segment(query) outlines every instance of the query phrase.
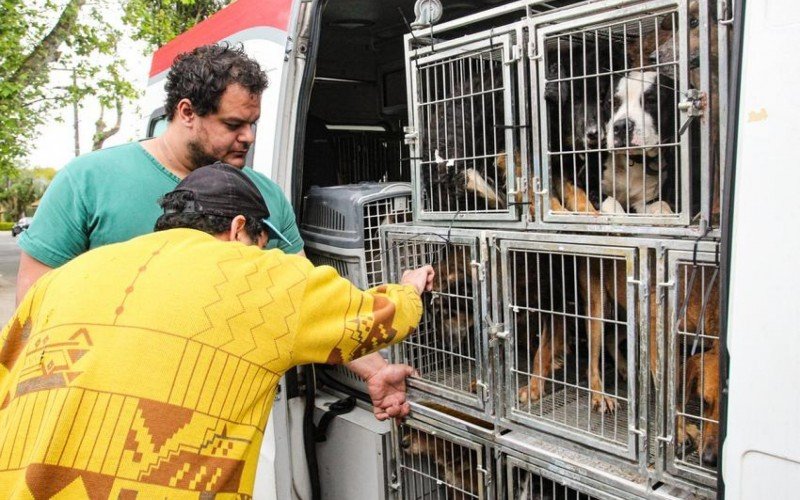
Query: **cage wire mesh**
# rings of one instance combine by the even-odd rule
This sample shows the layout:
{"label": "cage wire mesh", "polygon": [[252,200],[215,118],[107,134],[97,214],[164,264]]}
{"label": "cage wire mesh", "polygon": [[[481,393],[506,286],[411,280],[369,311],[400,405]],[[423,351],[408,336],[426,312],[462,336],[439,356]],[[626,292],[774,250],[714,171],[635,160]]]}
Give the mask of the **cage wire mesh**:
{"label": "cage wire mesh", "polygon": [[672,318],[672,332],[675,349],[675,354],[672,359],[677,369],[674,399],[673,415],[676,432],[674,459],[676,465],[707,473],[712,476],[716,473],[720,418],[719,339],[720,323],[719,297],[720,268],[714,263],[680,262],[676,268],[677,298]]}
{"label": "cage wire mesh", "polygon": [[379,227],[390,224],[411,222],[413,220],[411,204],[411,194],[407,195],[375,200],[364,204],[363,210],[364,244],[366,271],[366,282],[368,287],[373,287],[385,283],[388,277],[384,275],[383,262],[384,251]]}
{"label": "cage wire mesh", "polygon": [[507,483],[508,492],[507,499],[512,500],[552,500],[559,499],[582,500],[599,500],[599,498],[582,492],[555,479],[541,475],[538,470],[530,470],[526,467],[508,464]]}
{"label": "cage wire mesh", "polygon": [[[681,162],[686,133],[679,122],[679,105],[686,97],[680,93],[677,41],[678,15],[675,11],[605,23],[601,25],[553,32],[543,36],[543,58],[539,64],[541,124],[545,166],[544,173],[550,194],[560,204],[559,215],[594,215],[598,212],[616,216],[622,222],[646,218],[651,224],[677,224],[679,215],[687,210],[683,194],[690,191],[680,184],[687,178],[681,172],[690,166]],[[584,192],[592,204],[575,204],[571,200],[582,196],[577,190]],[[699,210],[699,197],[693,201],[694,210]],[[665,44],[670,44],[671,50],[659,51]]]}
{"label": "cage wire mesh", "polygon": [[484,459],[481,447],[476,445],[466,446],[446,437],[439,431],[426,432],[418,428],[402,424],[398,428],[400,449],[397,458],[403,500],[440,499],[461,500],[486,498],[483,482]]}
{"label": "cage wire mesh", "polygon": [[481,327],[477,321],[479,304],[476,298],[476,286],[473,274],[473,248],[467,244],[438,241],[421,241],[413,235],[404,236],[405,239],[393,239],[391,251],[393,255],[393,275],[400,276],[404,270],[411,269],[427,264],[433,265],[436,275],[434,279],[433,289],[425,306],[421,323],[416,334],[408,338],[399,346],[400,360],[414,367],[422,380],[451,390],[470,395],[474,394],[480,355],[478,336]]}
{"label": "cage wire mesh", "polygon": [[612,255],[596,256],[560,251],[509,248],[506,260],[506,301],[507,322],[514,340],[509,369],[513,389],[506,393],[510,399],[507,407],[535,422],[543,422],[563,428],[578,431],[594,440],[626,447],[629,439],[631,392],[628,381],[635,373],[636,360],[627,355],[634,333],[627,310],[630,298],[626,280],[628,275],[626,258]]}
{"label": "cage wire mesh", "polygon": [[507,142],[506,125],[513,120],[507,113],[510,106],[512,79],[508,77],[503,64],[503,45],[466,52],[460,50],[453,55],[430,62],[416,63],[417,90],[416,103],[419,120],[421,160],[418,164],[420,173],[422,211],[432,213],[487,213],[508,211],[508,183],[507,160],[508,152],[512,149]]}
{"label": "cage wire mesh", "polygon": [[401,134],[388,132],[360,131],[336,131],[331,137],[338,163],[338,175],[340,184],[349,184],[367,181],[383,182],[392,181],[410,181],[410,171],[407,165],[402,162],[403,158],[408,156]]}

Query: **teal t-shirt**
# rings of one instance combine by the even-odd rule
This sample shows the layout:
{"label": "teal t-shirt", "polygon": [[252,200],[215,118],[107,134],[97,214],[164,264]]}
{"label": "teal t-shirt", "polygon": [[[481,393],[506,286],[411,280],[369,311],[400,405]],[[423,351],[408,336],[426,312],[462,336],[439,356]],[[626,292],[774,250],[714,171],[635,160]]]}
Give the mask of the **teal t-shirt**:
{"label": "teal t-shirt", "polygon": [[[19,245],[31,257],[51,267],[58,267],[88,250],[104,245],[128,240],[153,231],[155,220],[163,213],[158,204],[159,198],[176,187],[180,179],[165,168],[137,142],[93,152],[77,158],[59,171],[45,193],[29,229],[20,236]],[[270,210],[270,219],[282,233],[291,241],[291,245],[277,239],[269,242],[268,248],[279,248],[288,254],[302,251],[303,245],[291,206],[280,188],[268,178],[250,168],[244,168],[244,172],[258,187]]]}

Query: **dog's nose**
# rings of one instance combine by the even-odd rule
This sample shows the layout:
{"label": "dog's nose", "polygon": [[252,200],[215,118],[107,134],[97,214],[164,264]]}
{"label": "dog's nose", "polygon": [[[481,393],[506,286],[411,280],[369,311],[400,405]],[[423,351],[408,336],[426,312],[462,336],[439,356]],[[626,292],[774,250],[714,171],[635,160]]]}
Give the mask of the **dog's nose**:
{"label": "dog's nose", "polygon": [[616,121],[613,126],[615,137],[627,137],[629,133],[633,130],[634,125],[632,121],[628,119],[621,119]]}
{"label": "dog's nose", "polygon": [[707,465],[712,466],[717,466],[717,449],[716,445],[710,444],[711,445],[706,445],[702,455],[702,462]]}
{"label": "dog's nose", "polygon": [[586,137],[587,145],[594,148],[598,143],[598,132],[597,128],[591,128],[586,131]]}

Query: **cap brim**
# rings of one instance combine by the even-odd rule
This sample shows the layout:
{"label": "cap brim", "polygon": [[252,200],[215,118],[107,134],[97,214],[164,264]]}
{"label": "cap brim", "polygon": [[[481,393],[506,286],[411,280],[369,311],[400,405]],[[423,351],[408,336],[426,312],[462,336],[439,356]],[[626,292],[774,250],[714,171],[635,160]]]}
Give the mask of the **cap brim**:
{"label": "cap brim", "polygon": [[271,240],[276,238],[281,240],[290,246],[293,243],[277,229],[274,224],[269,221],[269,219],[262,219],[263,223],[267,226],[269,239]]}

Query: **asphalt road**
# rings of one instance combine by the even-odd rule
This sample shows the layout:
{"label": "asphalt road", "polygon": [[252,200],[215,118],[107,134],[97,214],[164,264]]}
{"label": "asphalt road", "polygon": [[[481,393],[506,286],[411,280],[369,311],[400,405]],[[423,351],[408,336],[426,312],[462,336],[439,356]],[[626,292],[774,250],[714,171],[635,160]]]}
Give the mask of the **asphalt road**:
{"label": "asphalt road", "polygon": [[4,325],[11,316],[15,307],[15,297],[16,279],[19,262],[20,249],[17,245],[17,239],[11,237],[10,231],[2,231],[0,234],[0,325]]}

